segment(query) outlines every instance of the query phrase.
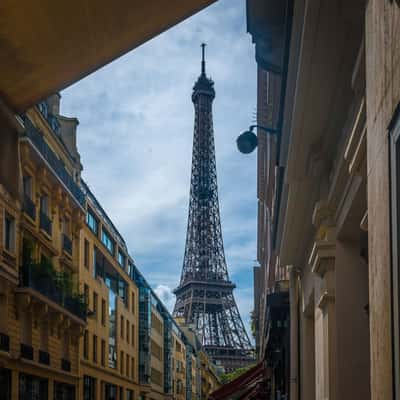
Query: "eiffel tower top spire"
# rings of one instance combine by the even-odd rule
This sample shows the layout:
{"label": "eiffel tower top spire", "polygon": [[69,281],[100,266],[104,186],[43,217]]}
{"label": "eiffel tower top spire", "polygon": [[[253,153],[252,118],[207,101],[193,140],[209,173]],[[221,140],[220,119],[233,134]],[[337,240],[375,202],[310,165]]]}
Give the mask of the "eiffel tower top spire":
{"label": "eiffel tower top spire", "polygon": [[210,77],[209,79],[206,75],[205,51],[206,44],[203,43],[201,44],[202,50],[201,73],[198,79],[193,88],[192,101],[195,102],[199,94],[202,94],[208,96],[213,100],[215,96],[214,83]]}
{"label": "eiffel tower top spire", "polygon": [[201,73],[202,75],[206,75],[205,70],[205,50],[206,44],[204,43],[201,44],[202,50],[202,56],[201,69]]}

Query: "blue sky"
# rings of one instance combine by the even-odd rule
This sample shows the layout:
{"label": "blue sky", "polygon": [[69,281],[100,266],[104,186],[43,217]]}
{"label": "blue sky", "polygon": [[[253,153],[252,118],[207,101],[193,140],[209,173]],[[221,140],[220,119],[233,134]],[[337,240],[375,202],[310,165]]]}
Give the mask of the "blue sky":
{"label": "blue sky", "polygon": [[179,283],[184,251],[188,209],[194,112],[191,97],[192,87],[200,72],[200,43],[206,42],[207,73],[215,82],[216,95],[213,111],[221,219],[226,255],[230,276],[237,286],[234,294],[247,329],[249,325],[249,314],[253,307],[253,292],[252,269],[256,255],[256,153],[245,156],[236,151],[235,140],[239,133],[251,124],[256,106],[256,67],[251,37],[246,33],[245,2],[241,0],[220,0],[220,1],[148,42],[62,92],[61,112],[65,115],[78,117],[80,123],[78,130],[78,146],[84,168],[83,176],[125,239],[130,252],[139,268],[167,306],[172,309],[175,300],[171,291]]}

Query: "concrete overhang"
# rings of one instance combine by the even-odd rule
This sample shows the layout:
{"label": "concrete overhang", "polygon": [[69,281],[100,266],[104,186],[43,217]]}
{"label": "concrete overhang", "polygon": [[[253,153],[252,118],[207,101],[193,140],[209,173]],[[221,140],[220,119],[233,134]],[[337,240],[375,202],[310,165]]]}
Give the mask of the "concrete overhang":
{"label": "concrete overhang", "polygon": [[[20,1],[10,0],[2,0],[0,7],[0,97],[4,99],[8,106],[17,111],[24,110],[46,97],[66,87],[136,47],[217,0],[121,0],[113,3],[105,0],[43,0],[39,2],[24,0]],[[161,61],[154,59],[155,64]]]}
{"label": "concrete overhang", "polygon": [[319,1],[307,2],[303,15],[294,15],[295,19],[300,17],[302,26],[300,50],[296,60],[298,68],[292,70],[294,77],[288,76],[288,80],[295,78],[295,86],[292,106],[284,109],[284,118],[291,122],[286,132],[288,143],[285,182],[287,193],[287,200],[284,218],[280,220],[282,234],[279,251],[281,263],[285,265],[302,266],[307,258],[310,239],[313,233],[312,214],[316,201],[322,196],[328,185],[326,173],[331,164],[341,132],[351,97],[351,75],[362,35],[363,0],[355,0],[350,3]]}

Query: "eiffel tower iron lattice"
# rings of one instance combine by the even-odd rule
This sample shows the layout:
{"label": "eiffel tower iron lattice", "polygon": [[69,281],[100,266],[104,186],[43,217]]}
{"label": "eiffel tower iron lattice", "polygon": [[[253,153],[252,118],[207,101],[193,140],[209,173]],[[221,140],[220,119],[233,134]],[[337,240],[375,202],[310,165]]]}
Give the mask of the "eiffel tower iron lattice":
{"label": "eiffel tower iron lattice", "polygon": [[184,318],[185,323],[193,325],[208,355],[223,365],[227,371],[246,365],[253,361],[253,349],[238,310],[233,294],[234,284],[229,278],[224,251],[220,219],[214,141],[212,111],[212,102],[215,97],[214,82],[206,76],[204,55],[205,45],[202,44],[201,74],[193,88],[192,100],[194,104],[195,114],[189,211],[185,252],[181,277],[179,286],[174,290],[176,297],[174,316]]}

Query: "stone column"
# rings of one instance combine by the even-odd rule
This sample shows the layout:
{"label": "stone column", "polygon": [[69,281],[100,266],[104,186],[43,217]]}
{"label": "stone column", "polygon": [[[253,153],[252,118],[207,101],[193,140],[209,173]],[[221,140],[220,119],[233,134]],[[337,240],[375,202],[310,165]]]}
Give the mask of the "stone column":
{"label": "stone column", "polygon": [[324,239],[315,241],[310,257],[309,263],[312,267],[312,272],[318,276],[315,283],[315,312],[314,316],[315,322],[315,358],[316,384],[315,391],[317,400],[332,400],[336,399],[336,326],[335,303],[335,242],[327,235]]}
{"label": "stone column", "polygon": [[12,370],[11,373],[11,393],[12,399],[18,399],[19,397],[19,372],[16,370]]}
{"label": "stone column", "polygon": [[290,400],[298,400],[299,384],[299,373],[298,369],[300,353],[299,352],[299,332],[298,328],[299,322],[299,313],[298,272],[295,268],[290,268],[290,285],[289,289],[290,305]]}

